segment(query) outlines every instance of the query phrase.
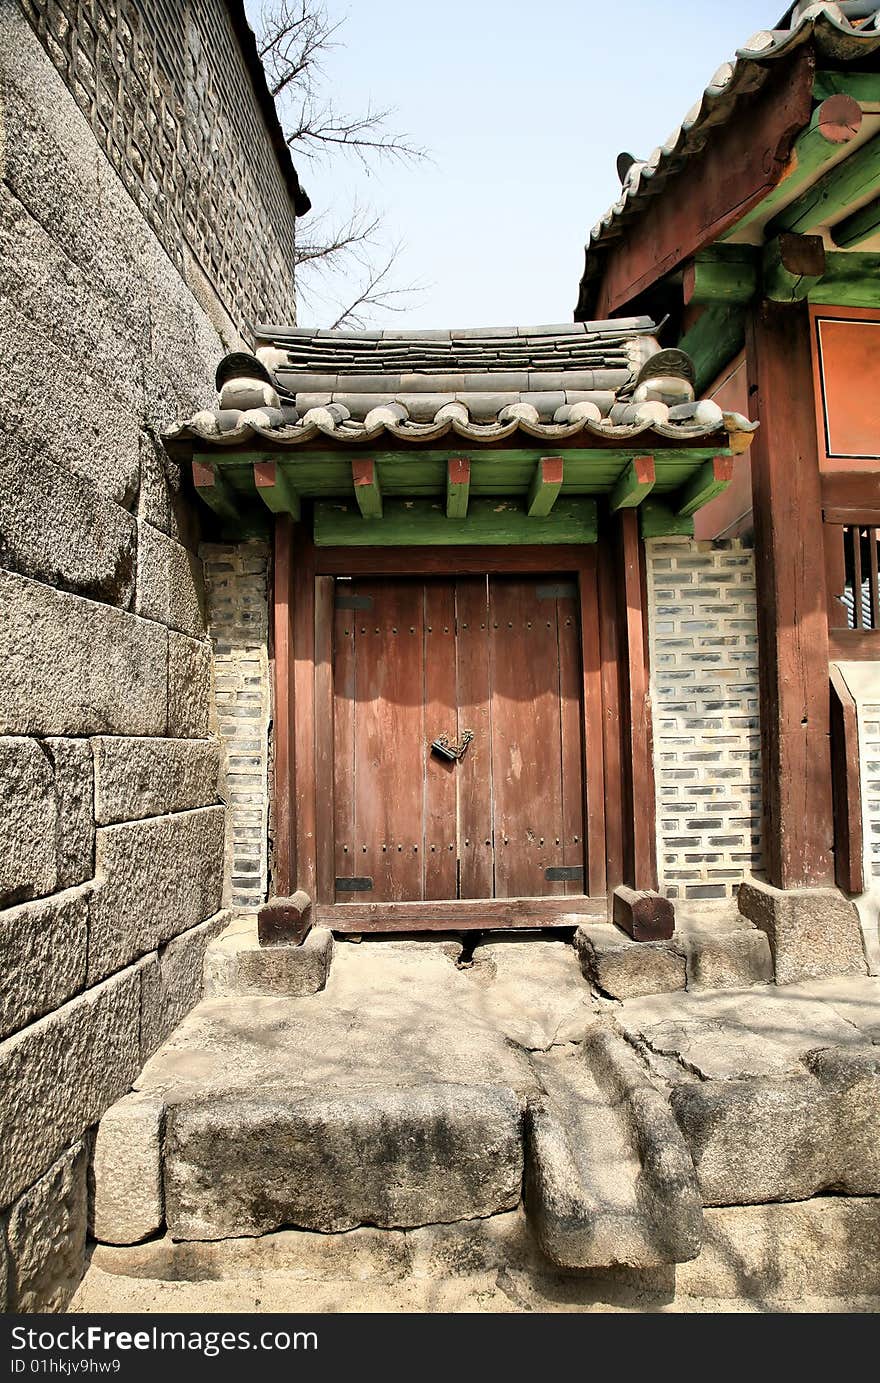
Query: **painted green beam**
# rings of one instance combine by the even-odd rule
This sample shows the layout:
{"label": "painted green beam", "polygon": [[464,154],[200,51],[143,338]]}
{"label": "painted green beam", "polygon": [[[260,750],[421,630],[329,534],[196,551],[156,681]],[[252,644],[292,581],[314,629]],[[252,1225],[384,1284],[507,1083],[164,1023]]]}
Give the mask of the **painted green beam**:
{"label": "painted green beam", "polygon": [[648,499],[639,509],[640,534],[643,539],[647,539],[671,536],[694,536],[694,522],[692,517],[677,515],[673,507],[658,500]]}
{"label": "painted green beam", "polygon": [[352,477],[355,496],[362,519],[377,519],[383,517],[383,500],[375,461],[371,459],[357,459],[352,462]]}
{"label": "painted green beam", "polygon": [[737,222],[733,230],[737,233],[757,220],[768,221],[780,206],[814,183],[826,164],[858,133],[863,119],[862,110],[857,100],[845,93],[831,93],[814,112],[810,124],[796,140],[780,181],[768,195]]}
{"label": "painted green beam", "polygon": [[831,237],[835,245],[842,249],[853,249],[867,240],[880,233],[880,195],[864,207],[847,217],[832,228]]}
{"label": "painted green beam", "polygon": [[468,509],[471,473],[470,459],[457,457],[450,458],[447,465],[446,513],[448,519],[460,520],[466,518]]}
{"label": "painted green beam", "polygon": [[637,457],[627,466],[610,497],[610,507],[612,511],[639,506],[653,489],[656,482],[656,470],[653,456]]}
{"label": "painted green beam", "polygon": [[199,497],[221,518],[228,521],[237,521],[239,517],[239,504],[233,491],[215,462],[203,457],[194,457],[192,461],[192,473],[194,486]]}
{"label": "painted green beam", "polygon": [[272,512],[289,514],[298,522],[301,517],[301,506],[300,499],[293,487],[289,478],[275,459],[255,463],[253,469],[256,492],[262,500]]}
{"label": "painted green beam", "polygon": [[759,253],[755,247],[735,245],[717,245],[698,254],[685,269],[683,287],[685,305],[746,305],[756,294],[759,284]]}
{"label": "painted green beam", "polygon": [[499,545],[530,545],[587,544],[596,542],[598,534],[597,505],[594,500],[577,498],[559,501],[547,518],[529,517],[522,503],[508,500],[478,499],[471,501],[467,517],[456,521],[448,520],[443,500],[387,501],[381,524],[364,524],[354,503],[318,502],[314,511],[314,539],[317,546],[452,546],[466,544]]}
{"label": "painted green beam", "polygon": [[809,301],[816,304],[873,308],[880,307],[880,253],[850,252],[826,252],[826,272],[823,278],[809,293]]}
{"label": "painted green beam", "polygon": [[717,457],[705,463],[683,486],[673,498],[672,506],[678,518],[690,518],[699,510],[727,488],[733,478],[733,458]]}
{"label": "painted green beam", "polygon": [[834,95],[841,94],[848,95],[857,102],[863,110],[873,108],[880,113],[880,72],[842,71],[820,71],[816,73],[813,86],[813,95],[815,100],[822,102]]}
{"label": "painted green beam", "polygon": [[784,232],[765,245],[763,257],[763,294],[772,301],[788,303],[804,300],[824,275],[826,268],[826,256],[822,236],[803,236]]}
{"label": "painted green beam", "polygon": [[743,347],[745,339],[745,310],[740,307],[718,307],[705,308],[703,313],[678,344],[691,358],[695,366],[697,394],[702,394],[714,381],[722,369]]}
{"label": "painted green beam", "polygon": [[564,475],[564,461],[562,457],[544,458],[538,461],[528,492],[526,506],[529,518],[546,518],[552,511],[562,488]]}
{"label": "painted green beam", "polygon": [[871,141],[863,145],[826,173],[799,198],[776,217],[771,228],[773,231],[788,230],[802,234],[809,233],[819,226],[839,220],[860,200],[880,187],[880,136],[875,136]]}

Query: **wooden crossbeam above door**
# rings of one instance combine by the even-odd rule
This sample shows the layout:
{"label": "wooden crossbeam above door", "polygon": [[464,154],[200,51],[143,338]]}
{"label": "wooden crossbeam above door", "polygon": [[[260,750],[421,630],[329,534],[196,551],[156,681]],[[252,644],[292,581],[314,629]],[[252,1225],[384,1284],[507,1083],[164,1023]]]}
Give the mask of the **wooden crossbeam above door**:
{"label": "wooden crossbeam above door", "polygon": [[376,464],[373,459],[359,459],[352,461],[352,477],[355,495],[362,519],[383,518],[383,501]]}
{"label": "wooden crossbeam above door", "polygon": [[562,457],[540,458],[536,466],[527,497],[527,512],[530,518],[545,518],[551,513],[562,488],[564,476],[564,461]]}
{"label": "wooden crossbeam above door", "polygon": [[456,457],[448,460],[447,467],[446,510],[447,518],[457,520],[467,518],[471,475],[471,467],[469,458]]}
{"label": "wooden crossbeam above door", "polygon": [[447,519],[445,502],[419,499],[386,502],[381,524],[364,524],[357,506],[341,502],[317,502],[314,513],[314,533],[316,546],[447,546],[465,544],[503,545],[528,545],[587,544],[597,541],[597,506],[595,501],[579,497],[560,500],[546,518],[530,517],[520,501],[484,498],[471,500],[466,518],[454,520]]}

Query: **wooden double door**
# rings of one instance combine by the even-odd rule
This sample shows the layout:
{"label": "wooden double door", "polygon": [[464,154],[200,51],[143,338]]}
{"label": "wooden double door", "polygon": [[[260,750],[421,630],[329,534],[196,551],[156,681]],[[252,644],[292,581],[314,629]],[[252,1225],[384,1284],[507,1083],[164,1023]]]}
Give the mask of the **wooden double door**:
{"label": "wooden double door", "polygon": [[334,580],[333,683],[333,794],[335,899],[337,903],[417,903],[431,900],[531,898],[585,894],[583,682],[577,583],[556,575]]}

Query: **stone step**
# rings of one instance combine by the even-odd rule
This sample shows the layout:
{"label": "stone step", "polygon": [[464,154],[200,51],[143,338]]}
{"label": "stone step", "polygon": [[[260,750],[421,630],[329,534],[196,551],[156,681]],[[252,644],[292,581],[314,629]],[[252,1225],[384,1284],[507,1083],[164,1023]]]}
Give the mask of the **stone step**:
{"label": "stone step", "polygon": [[770,945],[766,934],[735,913],[732,917],[721,915],[703,920],[679,918],[673,938],[665,941],[636,942],[611,923],[591,923],[580,927],[574,937],[584,977],[607,997],[622,1000],[660,993],[730,989],[773,983],[774,973]]}
{"label": "stone step", "polygon": [[551,1261],[562,1267],[584,1269],[612,1266],[644,1268],[690,1260],[699,1253],[703,1235],[702,1208],[692,1161],[664,1098],[648,1080],[643,1067],[627,1043],[608,1026],[594,1029],[581,1049],[548,1053],[534,1060],[544,1093],[530,1103],[528,1118],[526,1206],[541,1246]]}
{"label": "stone step", "polygon": [[313,994],[325,989],[333,950],[332,932],[323,928],[313,928],[300,945],[259,946],[256,914],[239,914],[207,948],[204,963],[204,997],[275,995],[297,997]]}

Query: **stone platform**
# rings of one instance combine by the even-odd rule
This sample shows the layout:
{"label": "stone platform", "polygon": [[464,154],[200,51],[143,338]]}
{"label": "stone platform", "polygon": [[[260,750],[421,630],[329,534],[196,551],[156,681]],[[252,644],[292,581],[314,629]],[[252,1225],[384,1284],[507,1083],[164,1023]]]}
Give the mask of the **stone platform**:
{"label": "stone platform", "polygon": [[[467,1263],[496,1226],[494,1282],[520,1263],[522,1293],[550,1291],[554,1275],[612,1273],[620,1299],[648,1295],[669,1307],[681,1283],[694,1282],[693,1299],[713,1298],[715,1278],[698,1276],[718,1249],[716,1222],[755,1243],[797,1240],[827,1230],[837,1260],[848,1262],[846,1214],[863,1238],[880,1202],[880,980],[849,976],[779,989],[766,983],[739,990],[678,991],[614,1002],[586,982],[573,945],[535,935],[481,943],[470,958],[457,937],[336,942],[325,989],[295,997],[249,993],[204,999],[148,1063],[131,1094],[107,1111],[96,1140],[94,1230],[101,1243],[79,1300],[96,1310],[102,1281],[113,1299],[140,1300],[128,1276],[198,1273],[201,1256],[230,1252],[229,1271],[237,1281],[247,1238],[285,1245],[284,1281],[320,1242],[342,1246],[365,1234],[380,1256],[433,1234]],[[771,1278],[780,1297],[790,1265],[742,1270],[756,1291]],[[833,1284],[815,1295],[871,1294],[841,1269]],[[530,1246],[505,1260],[512,1216]],[[387,1299],[398,1282],[372,1281],[369,1300]],[[569,1285],[570,1309],[602,1309]],[[406,1301],[423,1300],[412,1272],[406,1270]],[[303,965],[323,965],[320,937]],[[745,1291],[729,1272],[722,1297]],[[515,1309],[498,1304],[437,1309]],[[801,1204],[786,1219],[780,1202]]]}

